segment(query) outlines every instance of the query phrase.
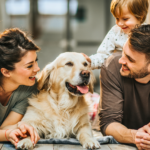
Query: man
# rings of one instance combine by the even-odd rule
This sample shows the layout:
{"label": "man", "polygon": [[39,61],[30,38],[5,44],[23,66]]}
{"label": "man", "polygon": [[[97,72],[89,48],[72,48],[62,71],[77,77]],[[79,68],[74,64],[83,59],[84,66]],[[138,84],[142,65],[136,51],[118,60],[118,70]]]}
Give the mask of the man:
{"label": "man", "polygon": [[150,25],[143,25],[136,28],[131,31],[128,41],[124,45],[122,54],[115,54],[109,57],[104,64],[101,69],[101,97],[100,112],[99,114],[100,118],[100,122],[101,132],[105,135],[112,135],[118,142],[123,143],[129,143],[136,144],[139,150],[146,149],[146,150],[150,149],[150,123],[149,125],[150,119]]}

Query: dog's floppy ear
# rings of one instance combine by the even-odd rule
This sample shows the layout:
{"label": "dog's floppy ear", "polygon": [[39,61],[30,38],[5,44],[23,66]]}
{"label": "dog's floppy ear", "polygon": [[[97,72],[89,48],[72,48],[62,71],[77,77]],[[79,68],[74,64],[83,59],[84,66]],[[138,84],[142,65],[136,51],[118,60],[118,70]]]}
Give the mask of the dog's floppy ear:
{"label": "dog's floppy ear", "polygon": [[49,83],[50,75],[52,71],[54,68],[54,63],[53,62],[45,66],[43,70],[39,73],[37,75],[38,81],[37,79],[38,83],[38,90],[44,90],[42,89],[46,90],[49,90],[51,86],[50,83],[51,85],[50,81]]}
{"label": "dog's floppy ear", "polygon": [[93,93],[94,85],[94,84],[96,80],[94,75],[91,71],[91,78],[90,76],[91,80],[90,78],[89,90],[92,94]]}

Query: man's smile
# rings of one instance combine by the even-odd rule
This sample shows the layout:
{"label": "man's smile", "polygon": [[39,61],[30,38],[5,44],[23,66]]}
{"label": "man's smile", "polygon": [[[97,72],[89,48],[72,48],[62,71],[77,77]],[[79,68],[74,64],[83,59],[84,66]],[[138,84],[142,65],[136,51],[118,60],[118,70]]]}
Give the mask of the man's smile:
{"label": "man's smile", "polygon": [[129,68],[123,65],[122,66],[122,71],[129,71]]}

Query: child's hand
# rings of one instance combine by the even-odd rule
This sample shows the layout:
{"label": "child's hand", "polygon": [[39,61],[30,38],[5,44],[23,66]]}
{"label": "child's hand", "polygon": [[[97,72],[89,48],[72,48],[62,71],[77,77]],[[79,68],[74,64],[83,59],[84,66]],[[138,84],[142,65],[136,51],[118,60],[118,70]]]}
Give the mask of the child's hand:
{"label": "child's hand", "polygon": [[24,138],[28,136],[27,135],[22,133],[19,129],[11,129],[4,131],[7,133],[5,135],[7,140],[10,141],[16,148],[18,141],[19,143],[20,138]]}
{"label": "child's hand", "polygon": [[87,61],[91,63],[91,59],[86,55],[87,54],[81,53],[86,59]]}
{"label": "child's hand", "polygon": [[26,134],[31,137],[31,140],[34,146],[40,139],[40,138],[36,130],[31,126],[23,122],[19,122],[18,124],[18,128],[20,129],[23,134]]}

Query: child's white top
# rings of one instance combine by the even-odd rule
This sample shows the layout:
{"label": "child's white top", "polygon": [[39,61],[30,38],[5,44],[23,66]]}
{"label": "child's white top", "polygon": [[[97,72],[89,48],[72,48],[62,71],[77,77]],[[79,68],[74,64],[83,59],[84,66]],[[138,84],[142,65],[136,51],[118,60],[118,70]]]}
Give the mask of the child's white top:
{"label": "child's white top", "polygon": [[92,69],[97,69],[101,67],[104,62],[104,60],[110,56],[113,52],[115,50],[117,50],[122,51],[123,47],[123,46],[127,40],[128,36],[128,34],[125,34],[121,29],[121,28],[116,25],[114,26],[113,26],[106,36],[101,44],[98,49],[96,54],[95,55],[91,55],[90,57],[91,61],[91,65]]}

